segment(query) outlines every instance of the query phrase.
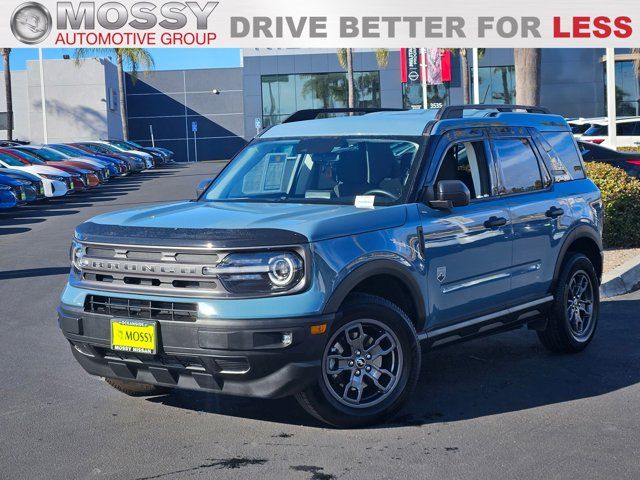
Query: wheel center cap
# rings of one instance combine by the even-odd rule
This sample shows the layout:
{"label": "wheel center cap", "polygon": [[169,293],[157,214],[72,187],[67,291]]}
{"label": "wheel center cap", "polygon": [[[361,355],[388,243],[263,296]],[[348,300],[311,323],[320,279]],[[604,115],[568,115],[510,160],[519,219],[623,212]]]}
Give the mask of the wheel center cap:
{"label": "wheel center cap", "polygon": [[366,362],[364,358],[360,357],[358,357],[355,361],[356,365],[358,368],[362,368],[365,366]]}

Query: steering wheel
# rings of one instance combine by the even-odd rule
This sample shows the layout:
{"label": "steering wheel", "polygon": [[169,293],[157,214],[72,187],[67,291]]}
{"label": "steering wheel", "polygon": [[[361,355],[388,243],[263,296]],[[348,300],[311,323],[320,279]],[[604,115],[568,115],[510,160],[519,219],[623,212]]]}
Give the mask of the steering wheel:
{"label": "steering wheel", "polygon": [[379,189],[373,189],[364,193],[363,196],[372,195],[381,195],[389,198],[395,201],[399,198],[399,197],[385,190]]}

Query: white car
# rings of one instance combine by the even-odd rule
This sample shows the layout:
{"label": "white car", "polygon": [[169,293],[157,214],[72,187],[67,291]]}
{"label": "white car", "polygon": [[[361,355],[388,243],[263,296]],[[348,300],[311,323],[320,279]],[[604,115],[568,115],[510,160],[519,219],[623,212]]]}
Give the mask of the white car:
{"label": "white car", "polygon": [[53,167],[37,165],[27,165],[4,153],[0,152],[0,164],[4,167],[24,171],[32,174],[38,177],[43,181],[43,185],[46,198],[59,197],[66,195],[69,191],[73,189],[72,175],[68,173]]}
{"label": "white car", "polygon": [[567,119],[567,122],[571,128],[573,135],[577,138],[581,138],[584,133],[592,126],[594,122],[607,122],[607,117],[580,118],[575,118]]}
{"label": "white car", "polygon": [[92,143],[108,146],[115,150],[119,153],[133,155],[138,157],[144,159],[147,169],[150,169],[154,167],[153,157],[149,154],[138,150],[130,149],[126,149],[122,147],[109,142],[103,141],[96,141]]}
{"label": "white car", "polygon": [[[640,147],[640,117],[622,117],[617,119],[617,147]],[[591,122],[591,126],[580,138],[580,140],[593,143],[604,146],[611,147],[610,139],[608,135],[608,123],[606,119],[600,119]]]}

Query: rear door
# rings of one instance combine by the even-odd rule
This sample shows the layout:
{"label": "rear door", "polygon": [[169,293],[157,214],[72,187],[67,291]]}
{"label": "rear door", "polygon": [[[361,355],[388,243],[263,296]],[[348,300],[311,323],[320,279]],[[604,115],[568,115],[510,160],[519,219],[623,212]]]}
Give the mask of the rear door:
{"label": "rear door", "polygon": [[491,159],[488,136],[484,130],[475,129],[469,132],[454,132],[441,140],[434,157],[434,168],[427,183],[434,186],[441,180],[462,180],[472,193],[470,205],[446,210],[435,210],[424,204],[419,205],[424,234],[427,270],[426,274],[429,308],[430,330],[441,330],[458,323],[500,310],[504,307],[509,297],[512,250],[512,228],[507,207],[504,201],[497,196],[496,181],[496,172]]}
{"label": "rear door", "polygon": [[[559,233],[565,220],[571,216],[571,207],[567,199],[556,191],[549,171],[544,163],[542,155],[529,132],[525,129],[511,129],[506,132],[502,128],[500,132],[492,132],[490,136],[492,149],[498,171],[499,185],[499,195],[508,205],[513,231],[513,264],[511,270],[511,293],[508,305],[518,305],[539,299],[547,295],[555,267],[555,262],[562,237]],[[572,145],[575,145],[570,133],[566,132]]]}

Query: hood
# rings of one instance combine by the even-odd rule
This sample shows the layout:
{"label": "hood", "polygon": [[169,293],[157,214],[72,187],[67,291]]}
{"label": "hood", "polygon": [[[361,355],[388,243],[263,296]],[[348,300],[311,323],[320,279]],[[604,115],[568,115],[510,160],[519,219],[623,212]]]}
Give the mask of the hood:
{"label": "hood", "polygon": [[32,182],[39,182],[40,178],[34,175],[23,170],[16,169],[12,168],[0,168],[0,175],[5,175],[10,176],[14,178],[25,179]]}
{"label": "hood", "polygon": [[192,231],[191,236],[214,240],[219,236],[226,238],[221,232],[234,232],[242,238],[244,234],[254,237],[255,231],[262,231],[265,235],[274,234],[274,239],[267,238],[265,243],[275,245],[276,232],[293,232],[298,235],[297,241],[318,241],[339,237],[401,226],[406,222],[406,205],[383,207],[372,209],[360,209],[350,205],[327,205],[305,204],[230,202],[184,202],[161,205],[149,208],[138,208],[105,214],[89,220],[91,225],[116,226],[118,234],[128,236],[128,232],[133,236],[136,230],[143,231],[161,241],[163,236],[188,239],[189,235],[184,230]]}
{"label": "hood", "polygon": [[6,185],[14,187],[22,186],[27,184],[26,182],[19,180],[17,180],[7,175],[4,175],[0,173],[0,184],[2,185]]}
{"label": "hood", "polygon": [[65,171],[60,169],[49,166],[37,165],[26,165],[23,167],[15,167],[16,169],[25,170],[30,173],[39,174],[54,175],[64,177],[70,177],[71,175]]}

